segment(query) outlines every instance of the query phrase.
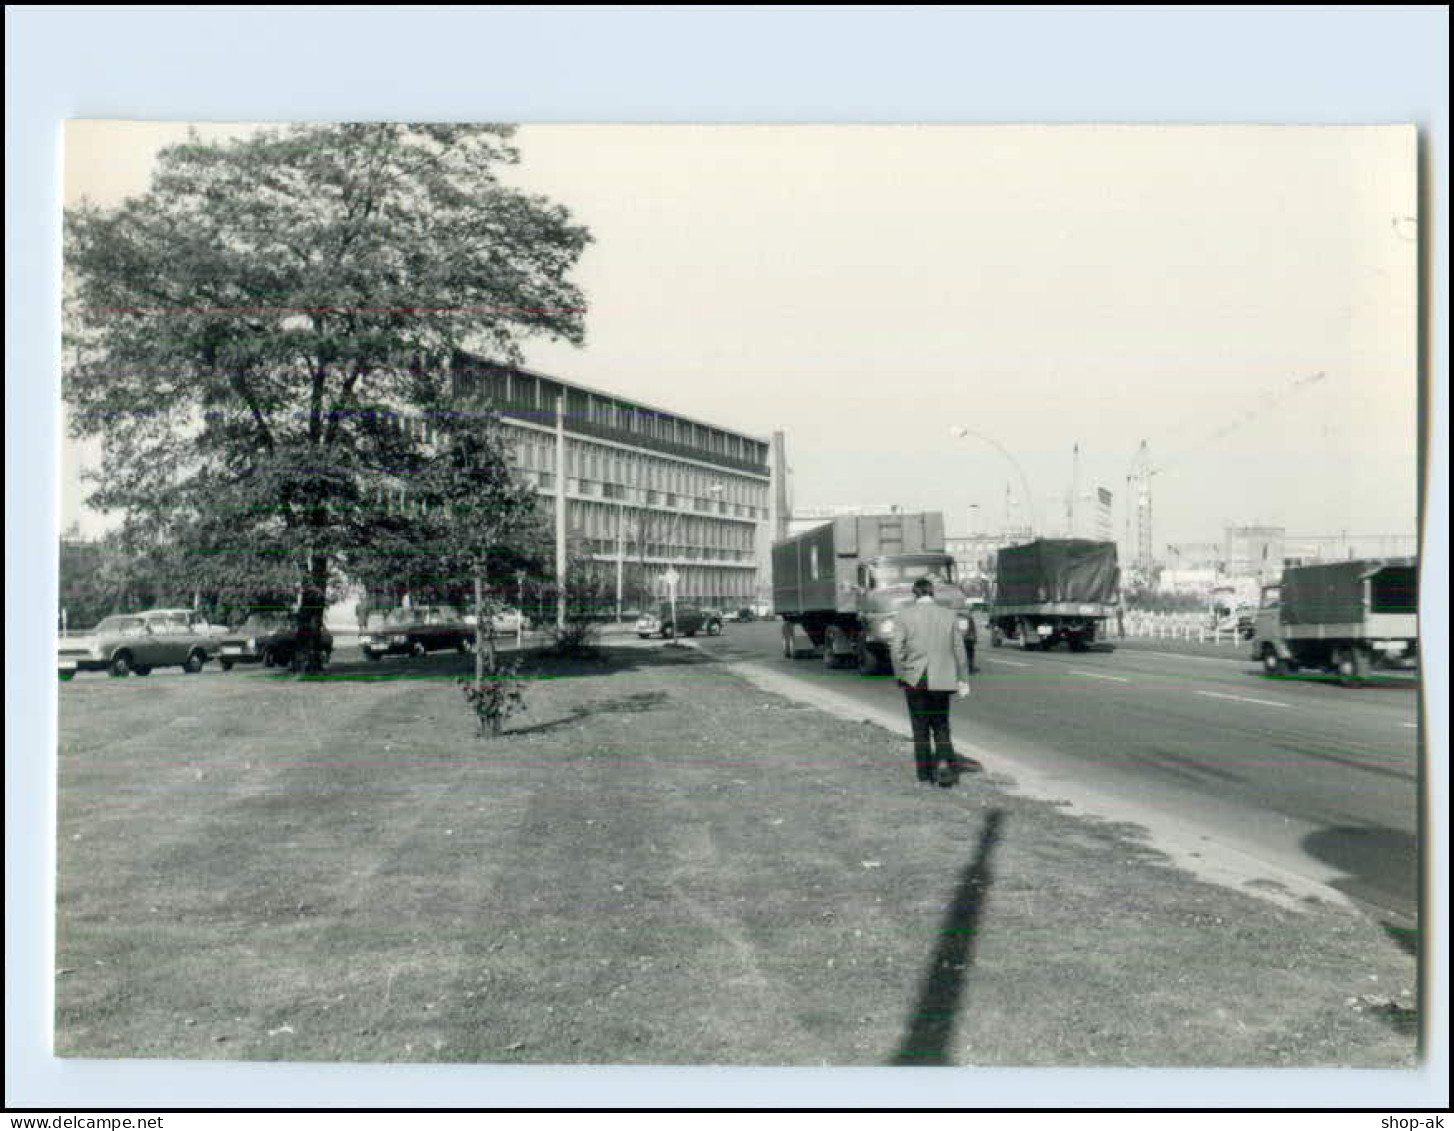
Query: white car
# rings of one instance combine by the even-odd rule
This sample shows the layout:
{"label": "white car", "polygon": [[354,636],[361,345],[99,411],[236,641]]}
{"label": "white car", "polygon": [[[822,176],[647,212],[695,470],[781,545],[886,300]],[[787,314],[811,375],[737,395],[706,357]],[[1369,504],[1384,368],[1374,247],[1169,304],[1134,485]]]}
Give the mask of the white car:
{"label": "white car", "polygon": [[490,620],[495,633],[515,633],[521,631],[529,631],[531,627],[530,621],[517,609],[504,609],[494,614]]}

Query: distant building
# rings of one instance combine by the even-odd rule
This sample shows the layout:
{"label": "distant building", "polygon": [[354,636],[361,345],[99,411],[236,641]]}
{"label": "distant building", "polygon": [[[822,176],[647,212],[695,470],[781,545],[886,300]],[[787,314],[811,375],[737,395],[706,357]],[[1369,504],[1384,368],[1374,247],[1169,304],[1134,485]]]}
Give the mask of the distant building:
{"label": "distant building", "polygon": [[995,575],[998,550],[1005,547],[1024,544],[1034,539],[1033,532],[1026,528],[1005,531],[946,538],[946,549],[956,561],[961,580],[991,581]]}
{"label": "distant building", "polygon": [[[773,491],[769,441],[558,378],[461,354],[452,373],[457,402],[487,401],[498,411],[515,451],[515,467],[538,491],[543,509],[554,515],[559,475],[564,475],[567,529],[597,563],[620,563],[629,588],[664,593],[662,576],[673,567],[680,577],[677,592],[682,599],[717,606],[755,603],[767,578],[771,538],[770,511]],[[557,399],[563,398],[563,462],[558,458]]]}
{"label": "distant building", "polygon": [[1264,583],[1275,580],[1280,576],[1285,552],[1286,530],[1280,526],[1241,525],[1226,527],[1221,571],[1228,577],[1253,577]]}

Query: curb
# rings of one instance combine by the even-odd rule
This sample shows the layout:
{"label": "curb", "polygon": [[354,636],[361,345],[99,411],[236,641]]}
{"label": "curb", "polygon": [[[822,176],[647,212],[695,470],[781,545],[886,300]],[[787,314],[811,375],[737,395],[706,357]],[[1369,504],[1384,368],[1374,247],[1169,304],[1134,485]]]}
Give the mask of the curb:
{"label": "curb", "polygon": [[[954,746],[985,764],[986,772],[970,776],[1019,797],[1054,804],[1058,813],[1079,819],[1134,825],[1147,831],[1146,843],[1167,856],[1167,864],[1202,881],[1250,895],[1289,911],[1308,912],[1310,902],[1354,910],[1361,906],[1354,899],[1327,884],[1286,867],[1255,856],[1220,839],[1217,830],[1199,828],[1179,816],[1159,812],[1016,763],[1011,771],[989,769],[1010,762],[1009,757],[955,736]],[[844,721],[870,723],[901,739],[912,740],[911,728],[901,714],[854,702],[842,695],[769,670],[752,661],[723,661],[722,667],[755,687],[813,708]],[[709,656],[694,642],[683,643]]]}

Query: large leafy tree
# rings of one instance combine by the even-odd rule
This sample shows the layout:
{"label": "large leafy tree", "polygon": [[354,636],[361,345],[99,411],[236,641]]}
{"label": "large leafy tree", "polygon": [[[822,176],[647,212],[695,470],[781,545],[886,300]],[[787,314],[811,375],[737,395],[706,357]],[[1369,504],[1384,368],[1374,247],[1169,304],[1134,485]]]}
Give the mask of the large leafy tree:
{"label": "large leafy tree", "polygon": [[83,204],[66,215],[68,365],[64,386],[73,436],[101,438],[103,459],[88,501],[98,509],[123,512],[128,539],[179,547],[196,586],[235,603],[276,593],[280,575],[296,583],[306,631],[316,632],[338,572],[404,558],[430,518],[416,487],[480,420],[457,409],[448,362],[463,348],[505,362],[519,362],[524,338],[539,335],[581,343],[585,300],[569,276],[591,236],[563,207],[504,184],[500,169],[518,160],[508,125],[349,124],[284,126],[216,145],[192,140],[161,151],[149,191],[110,210]]}

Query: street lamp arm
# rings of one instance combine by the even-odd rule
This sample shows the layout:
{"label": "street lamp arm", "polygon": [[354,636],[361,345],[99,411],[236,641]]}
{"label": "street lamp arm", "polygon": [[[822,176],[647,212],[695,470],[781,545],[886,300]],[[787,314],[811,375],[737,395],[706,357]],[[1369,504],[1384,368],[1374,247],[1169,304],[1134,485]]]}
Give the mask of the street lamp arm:
{"label": "street lamp arm", "polygon": [[959,425],[951,427],[951,435],[960,438],[972,437],[987,443],[996,449],[1010,464],[1015,471],[1020,482],[1026,505],[1032,524],[1032,533],[1039,528],[1038,517],[1027,478],[1017,459],[1001,444],[992,437]]}

